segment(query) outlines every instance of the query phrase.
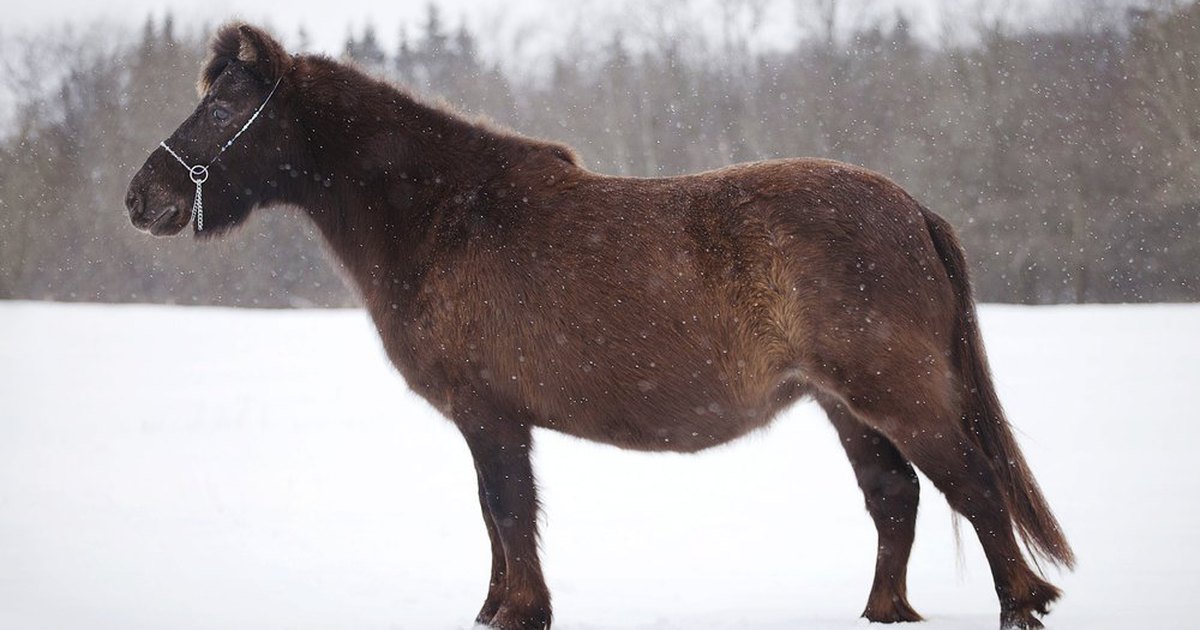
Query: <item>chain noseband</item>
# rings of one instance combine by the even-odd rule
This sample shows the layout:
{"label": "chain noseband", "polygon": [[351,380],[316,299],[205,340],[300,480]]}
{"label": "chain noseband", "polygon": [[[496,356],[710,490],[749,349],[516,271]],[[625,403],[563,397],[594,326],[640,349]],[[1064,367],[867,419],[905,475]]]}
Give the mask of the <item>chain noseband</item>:
{"label": "chain noseband", "polygon": [[250,126],[259,116],[276,91],[282,79],[281,76],[276,82],[268,95],[248,120],[234,136],[221,147],[213,158],[206,164],[199,164],[191,165],[167,145],[164,140],[160,145],[188,171],[190,180],[195,184],[196,188],[192,210],[192,218],[198,231],[203,231],[203,210],[202,185],[209,179],[209,168]]}

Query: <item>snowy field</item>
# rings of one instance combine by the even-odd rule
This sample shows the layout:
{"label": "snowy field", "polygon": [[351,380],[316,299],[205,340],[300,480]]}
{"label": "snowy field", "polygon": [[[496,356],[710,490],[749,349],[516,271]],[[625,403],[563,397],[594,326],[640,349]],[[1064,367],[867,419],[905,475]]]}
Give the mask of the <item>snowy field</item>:
{"label": "snowy field", "polygon": [[[410,392],[386,362],[366,315],[356,311],[248,311],[171,307],[60,305],[0,302],[0,628],[22,630],[467,629],[483,597],[489,558],[468,452],[453,428]],[[834,433],[815,406],[802,403],[766,431],[700,456],[633,454],[548,433],[539,433],[536,466],[543,482],[545,566],[560,630],[834,630],[870,627],[857,618],[870,587],[875,533]],[[1067,593],[1047,624],[1058,629],[1198,628],[1193,599],[1200,590],[1200,410],[1200,306],[986,307],[982,321],[1000,390],[1023,445],[1081,560],[1077,573],[1050,575]],[[942,497],[925,481],[909,593],[928,630],[994,630],[998,607],[979,545],[967,527],[957,554],[949,514]]]}

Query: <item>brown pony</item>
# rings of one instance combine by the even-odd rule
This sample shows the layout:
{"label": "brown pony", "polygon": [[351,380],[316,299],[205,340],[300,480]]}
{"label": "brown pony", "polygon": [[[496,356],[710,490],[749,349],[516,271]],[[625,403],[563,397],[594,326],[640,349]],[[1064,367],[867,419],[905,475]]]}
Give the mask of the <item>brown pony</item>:
{"label": "brown pony", "polygon": [[218,30],[200,80],[199,107],[133,177],[126,201],[133,224],[156,235],[177,234],[189,224],[188,203],[202,206],[196,236],[220,235],[241,223],[255,207],[292,206],[308,214],[356,283],[390,358],[410,386],[458,426],[475,461],[482,510],[493,553],[490,586],[477,621],[494,628],[531,630],[550,627],[551,607],[537,548],[537,493],[530,461],[533,427],[545,428],[633,450],[694,452],[727,442],[765,425],[798,398],[811,395],[826,409],[854,468],[879,537],[876,573],[864,616],[880,623],[921,619],[906,600],[906,574],[918,504],[917,466],[975,528],[991,565],[1003,628],[1034,628],[1060,592],[1031,569],[1020,547],[1069,568],[1074,556],[1021,454],[996,396],[979,332],[963,252],[950,226],[886,178],[861,168],[815,158],[766,161],[673,178],[615,178],[591,172],[565,146],[522,137],[421,102],[397,87],[322,56],[290,55],[263,30],[234,23]]}

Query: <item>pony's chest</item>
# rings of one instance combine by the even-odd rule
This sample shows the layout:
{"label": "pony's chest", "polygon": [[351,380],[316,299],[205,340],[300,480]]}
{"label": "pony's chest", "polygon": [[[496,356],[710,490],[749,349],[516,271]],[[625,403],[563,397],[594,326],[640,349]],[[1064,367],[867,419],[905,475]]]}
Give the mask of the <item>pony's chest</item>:
{"label": "pony's chest", "polygon": [[470,359],[462,350],[461,336],[449,333],[457,328],[455,320],[465,315],[449,301],[433,304],[416,300],[413,296],[366,295],[366,305],[388,359],[399,372],[412,390],[425,398],[435,407],[446,411],[454,381],[452,377]]}

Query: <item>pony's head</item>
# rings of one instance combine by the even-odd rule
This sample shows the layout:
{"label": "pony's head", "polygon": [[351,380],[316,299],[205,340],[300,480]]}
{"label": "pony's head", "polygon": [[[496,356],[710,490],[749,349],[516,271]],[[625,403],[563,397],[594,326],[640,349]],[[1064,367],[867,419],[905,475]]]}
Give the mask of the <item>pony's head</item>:
{"label": "pony's head", "polygon": [[195,111],[149,157],[131,181],[125,200],[133,226],[159,236],[177,234],[188,225],[198,196],[202,201],[203,226],[196,225],[196,234],[220,234],[241,223],[255,207],[278,199],[279,165],[300,152],[299,134],[286,110],[295,90],[290,80],[294,60],[276,40],[262,30],[243,24],[228,24],[219,29],[212,41],[209,55],[197,84],[201,99]]}

